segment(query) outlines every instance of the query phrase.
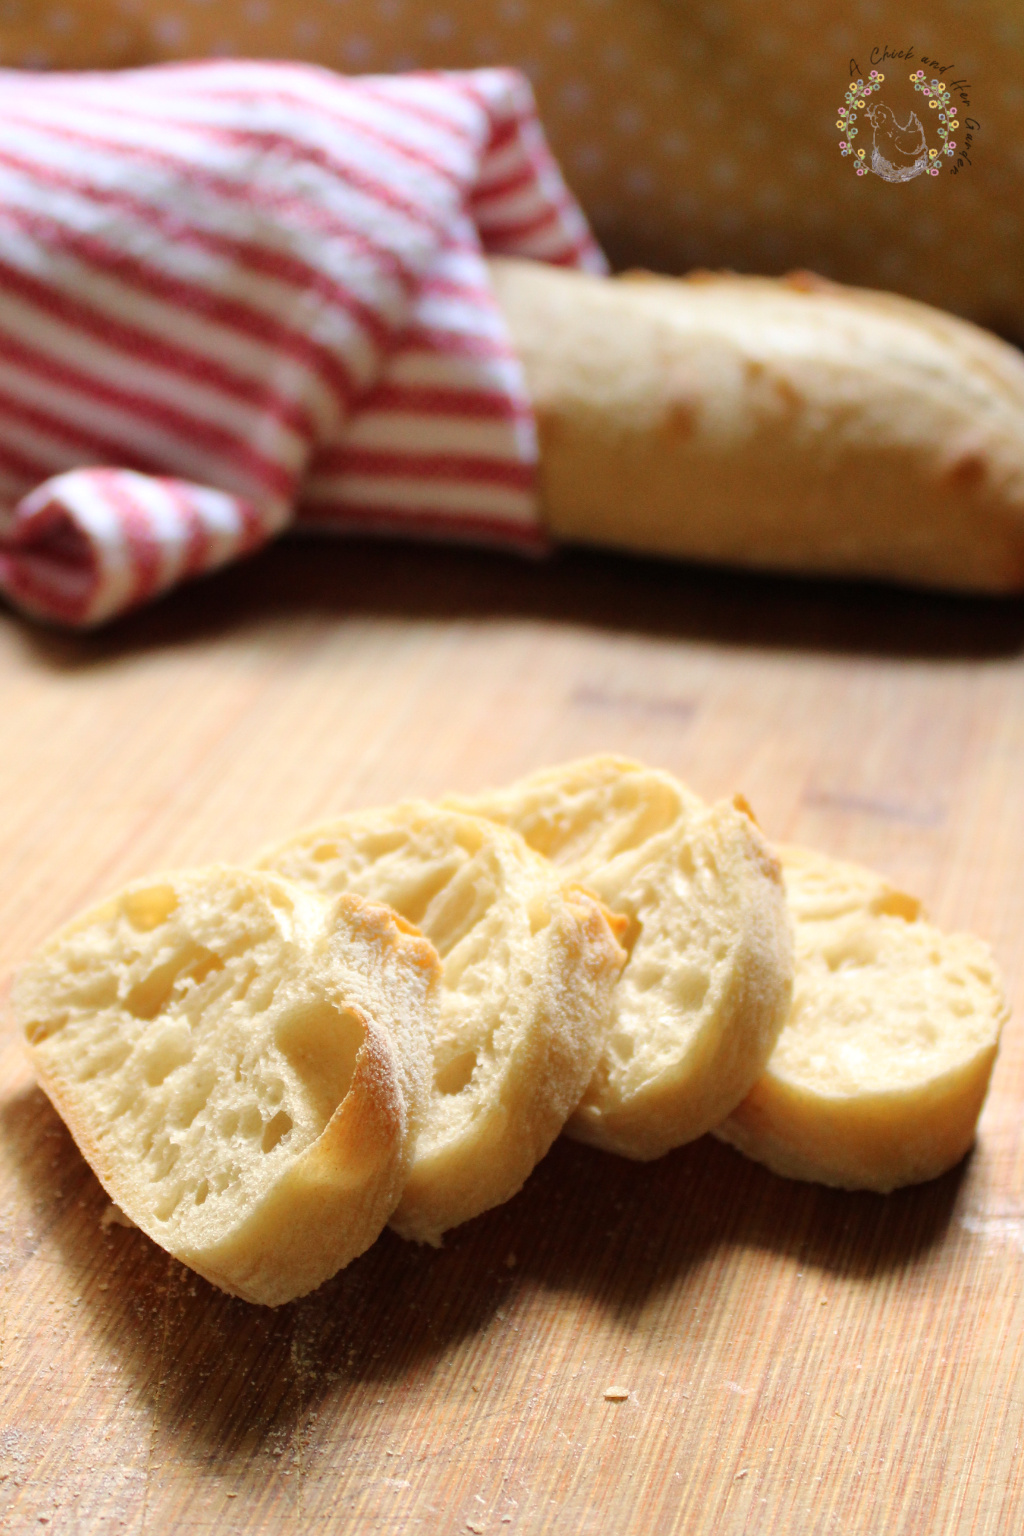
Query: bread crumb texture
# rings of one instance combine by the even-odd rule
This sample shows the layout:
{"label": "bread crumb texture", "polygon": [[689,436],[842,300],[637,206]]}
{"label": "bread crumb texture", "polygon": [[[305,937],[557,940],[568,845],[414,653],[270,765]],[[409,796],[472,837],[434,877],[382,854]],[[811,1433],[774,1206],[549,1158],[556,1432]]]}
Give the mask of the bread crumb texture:
{"label": "bread crumb texture", "polygon": [[613,988],[625,957],[603,905],[529,848],[519,835],[478,816],[418,801],[346,817],[293,838],[260,856],[258,863],[319,894],[350,890],[386,902],[420,930],[439,952],[443,968],[440,1020],[434,1047],[432,1091],[424,1124],[416,1143],[409,1182],[391,1224],[404,1236],[436,1244],[445,1230],[505,1200],[517,1191],[560,1131],[588,1085],[607,1036]]}
{"label": "bread crumb texture", "polygon": [[937,1176],[959,1160],[971,1144],[1008,1010],[998,972],[987,945],[970,934],[944,934],[924,919],[919,903],[869,871],[799,848],[783,848],[781,854],[796,937],[796,980],[791,1013],[762,1078],[717,1134],[778,1173],[839,1186],[882,1191]]}
{"label": "bread crumb texture", "polygon": [[13,1003],[41,1082],[117,1206],[134,1222],[178,1258],[229,1291],[273,1305],[312,1288],[372,1243],[398,1199],[427,1093],[429,1052],[438,1008],[439,965],[429,945],[401,930],[387,909],[349,897],[329,903],[270,875],[214,867],[135,884],[54,937],[17,977]]}
{"label": "bread crumb texture", "polygon": [[[771,849],[742,799],[708,806],[668,774],[607,754],[543,771],[502,790],[436,805],[415,801],[343,817],[264,851],[250,870],[216,866],[140,880],[58,932],[16,976],[12,1003],[40,1081],[113,1201],[101,1223],[136,1224],[174,1256],[229,1292],[273,1306],[308,1292],[368,1247],[388,1221],[402,1236],[437,1244],[445,1230],[513,1196],[560,1131],[633,1158],[652,1158],[709,1130],[779,1174],[878,1192],[939,1175],[971,1145],[1008,1009],[990,951],[979,939],[934,928],[915,900],[870,871],[800,848]],[[604,1398],[624,1401],[630,1390],[612,1385]]]}
{"label": "bread crumb texture", "polygon": [[589,887],[627,923],[623,939],[629,958],[613,995],[610,1034],[584,1098],[566,1130],[578,1139],[636,1158],[653,1158],[706,1132],[728,1115],[761,1074],[789,1009],[792,978],[791,935],[778,862],[748,814],[728,802],[709,807],[670,775],[620,757],[601,755],[538,773],[505,789],[452,803],[512,826],[567,874]]}

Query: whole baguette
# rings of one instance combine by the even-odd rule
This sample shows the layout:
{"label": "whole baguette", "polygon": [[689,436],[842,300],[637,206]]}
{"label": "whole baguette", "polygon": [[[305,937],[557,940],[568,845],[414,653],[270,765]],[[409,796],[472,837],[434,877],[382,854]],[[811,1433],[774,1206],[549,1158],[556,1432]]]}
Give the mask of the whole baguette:
{"label": "whole baguette", "polygon": [[542,510],[555,539],[767,569],[885,579],[914,585],[993,593],[1024,590],[1024,360],[1015,349],[976,327],[919,303],[883,293],[847,288],[804,273],[781,279],[696,273],[683,280],[634,274],[608,279],[529,262],[496,258],[490,264],[494,285],[523,364],[538,421]]}

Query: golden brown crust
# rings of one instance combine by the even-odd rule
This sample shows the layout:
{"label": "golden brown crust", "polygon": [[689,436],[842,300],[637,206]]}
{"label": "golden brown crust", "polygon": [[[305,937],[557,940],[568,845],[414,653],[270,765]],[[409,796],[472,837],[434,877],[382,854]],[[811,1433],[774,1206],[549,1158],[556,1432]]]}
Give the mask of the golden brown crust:
{"label": "golden brown crust", "polygon": [[935,1178],[957,1164],[972,1145],[998,1047],[993,1043],[964,1065],[922,1086],[917,1093],[881,1093],[826,1100],[806,1095],[792,1085],[764,1077],[714,1135],[781,1176],[852,1190],[870,1190],[880,1193]]}
{"label": "golden brown crust", "polygon": [[883,1192],[938,1176],[959,1161],[973,1141],[1007,1011],[998,973],[986,945],[970,935],[941,933],[925,920],[918,902],[870,871],[803,848],[784,847],[781,852],[796,941],[796,978],[792,1011],[761,1079],[714,1134],[780,1175],[846,1188]]}
{"label": "golden brown crust", "polygon": [[390,1225],[402,1237],[437,1244],[444,1232],[467,1217],[498,1205],[514,1196],[569,1121],[579,1100],[605,1032],[611,986],[625,958],[615,938],[616,923],[604,907],[587,892],[566,887],[561,892],[564,905],[552,916],[552,955],[544,988],[550,1000],[521,1039],[503,1074],[500,1095],[496,1093],[463,1145],[441,1146],[416,1161]]}
{"label": "golden brown crust", "polygon": [[791,939],[778,862],[746,811],[726,802],[709,808],[670,775],[607,753],[545,770],[508,787],[456,802],[513,827],[628,921],[624,940],[630,955],[613,993],[611,1031],[592,1080],[565,1130],[570,1136],[635,1159],[650,1160],[712,1128],[741,1100],[762,1072],[788,1011],[792,974]]}
{"label": "golden brown crust", "polygon": [[[769,1057],[787,1013],[791,988],[791,937],[778,864],[754,825],[724,804],[710,808],[701,835],[715,840],[715,861],[733,908],[728,926],[729,963],[721,968],[713,1018],[672,1064],[666,1063],[637,1091],[624,1093],[620,1082],[593,1083],[566,1128],[570,1136],[635,1159],[650,1160],[707,1132],[743,1097]],[[636,1049],[643,1054],[644,1040],[638,1036]]]}
{"label": "golden brown crust", "polygon": [[591,894],[571,887],[515,833],[476,816],[421,801],[352,814],[298,834],[259,856],[258,865],[314,890],[352,889],[387,901],[416,921],[442,954],[444,979],[430,1106],[392,1227],[406,1238],[437,1244],[444,1231],[513,1196],[556,1137],[587,1087],[607,1031],[611,990],[624,958],[606,910]]}
{"label": "golden brown crust", "polygon": [[603,279],[528,262],[492,261],[496,290],[523,363],[538,419],[544,516],[559,539],[779,570],[870,577],[963,590],[1005,592],[1024,589],[1024,362],[1014,349],[963,321],[894,295],[854,290],[800,273],[783,280],[703,273],[686,278]]}
{"label": "golden brown crust", "polygon": [[[405,1112],[386,1037],[369,1025],[349,1092],[318,1139],[289,1169],[248,1218],[223,1241],[208,1249],[175,1244],[172,1255],[224,1291],[251,1302],[274,1307],[305,1295],[368,1249],[383,1230],[403,1191],[407,1173]],[[92,1134],[88,1118],[29,1048],[37,1079],[111,1200],[150,1238],[166,1248],[166,1233],[139,1212],[125,1169],[111,1159],[104,1144]]]}
{"label": "golden brown crust", "polygon": [[218,1286],[247,1300],[275,1306],[307,1293],[369,1248],[381,1232],[401,1195],[408,1169],[405,1115],[387,1038],[370,1025],[357,1059],[350,1090],[319,1138],[288,1171],[245,1225],[210,1253],[177,1255]]}
{"label": "golden brown crust", "polygon": [[109,1195],[149,1237],[215,1284],[250,1301],[275,1306],[311,1290],[366,1249],[380,1232],[401,1195],[427,1096],[441,964],[431,946],[384,906],[349,895],[327,902],[270,875],[219,867],[141,880],[58,932],[17,977],[13,1005],[41,1084]]}

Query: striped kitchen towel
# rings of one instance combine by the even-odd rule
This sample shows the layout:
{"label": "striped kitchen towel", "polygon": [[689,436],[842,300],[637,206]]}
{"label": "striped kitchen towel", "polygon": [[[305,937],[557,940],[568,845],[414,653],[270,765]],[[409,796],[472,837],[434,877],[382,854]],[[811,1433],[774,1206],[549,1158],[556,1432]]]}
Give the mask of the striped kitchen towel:
{"label": "striped kitchen towel", "polygon": [[523,374],[489,283],[484,253],[519,255],[600,271],[604,261],[547,148],[526,78],[506,69],[347,78],[308,65],[212,61],[109,74],[43,75],[0,70],[0,591],[29,614],[67,624],[95,625],[189,577],[251,551],[290,525],[324,532],[377,531],[544,547],[535,494],[537,441]]}

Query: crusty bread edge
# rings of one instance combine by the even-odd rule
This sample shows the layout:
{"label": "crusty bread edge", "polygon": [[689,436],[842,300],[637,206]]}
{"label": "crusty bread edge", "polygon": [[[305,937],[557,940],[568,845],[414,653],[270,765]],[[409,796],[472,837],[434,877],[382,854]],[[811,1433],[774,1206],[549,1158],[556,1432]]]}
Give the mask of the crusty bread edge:
{"label": "crusty bread edge", "polygon": [[357,1056],[350,1089],[319,1137],[309,1146],[258,1204],[244,1224],[219,1245],[204,1251],[170,1245],[160,1223],[141,1219],[121,1174],[82,1120],[67,1085],[46,1069],[31,1045],[24,1046],[37,1080],[109,1197],[160,1247],[228,1293],[259,1304],[276,1306],[311,1291],[370,1246],[383,1228],[403,1188],[409,1153],[403,1146],[405,1115],[386,1038],[363,1018],[366,1034]]}
{"label": "crusty bread edge", "polygon": [[[372,1245],[400,1198],[411,1157],[410,1106],[405,1105],[388,1036],[367,1018],[365,1011],[347,1002],[346,1010],[359,1019],[365,1031],[348,1091],[321,1133],[262,1198],[242,1226],[220,1244],[198,1252],[186,1246],[171,1247],[159,1223],[141,1219],[120,1172],[92,1135],[76,1107],[73,1085],[49,1071],[41,1055],[25,1037],[18,1000],[19,978],[31,959],[7,981],[8,1010],[36,1079],[110,1199],[158,1246],[226,1292],[257,1304],[277,1306],[310,1292]],[[60,945],[68,935],[101,919],[123,896],[199,872],[178,869],[141,877],[75,915],[44,941],[36,956]],[[358,901],[370,924],[390,923],[404,945],[435,953],[419,932],[383,904],[342,895],[337,905]],[[215,865],[207,868],[234,872],[233,866]]]}
{"label": "crusty bread edge", "polygon": [[869,1190],[881,1193],[932,1179],[956,1166],[972,1145],[997,1053],[996,1043],[912,1093],[896,1091],[849,1097],[814,1095],[799,1091],[767,1073],[730,1117],[713,1131],[716,1137],[781,1176],[848,1190]]}
{"label": "crusty bread edge", "polygon": [[[746,840],[744,854],[753,878],[743,882],[744,899],[739,917],[740,936],[731,961],[720,1024],[676,1072],[661,1073],[618,1110],[604,1110],[585,1104],[569,1119],[565,1133],[575,1139],[636,1160],[650,1161],[714,1128],[743,1100],[762,1073],[789,1014],[793,982],[793,936],[778,859],[748,812],[744,801],[734,802]],[[724,805],[708,808],[721,814]]]}
{"label": "crusty bread edge", "polygon": [[[540,477],[544,521],[555,539],[758,569],[892,581],[904,585],[996,594],[1024,590],[1024,368],[1011,346],[916,302],[800,276],[783,279],[718,274],[624,282],[496,257],[491,278],[527,375],[541,442]],[[829,336],[852,324],[890,330],[895,361],[911,356],[905,337],[913,331],[947,352],[945,368],[929,373],[927,389],[904,383],[906,409],[893,417],[921,421],[912,446],[871,437],[872,419],[888,372],[884,358],[856,366],[865,349],[852,346],[848,384],[839,392],[832,382],[834,360],[823,351],[814,384],[815,358],[803,359],[799,388],[793,384],[791,358],[776,346],[750,358],[727,337],[722,346],[749,371],[732,427],[754,434],[725,454],[693,424],[713,398],[699,376],[684,387],[672,369],[672,294],[692,300],[700,288],[727,293],[733,305],[751,308],[750,327],[756,335],[759,301],[773,293],[806,300],[811,316],[819,310]],[[602,323],[621,351],[628,399],[610,398],[584,381]],[[766,482],[762,457],[777,446],[782,456]],[[866,478],[874,489],[866,502],[859,492]]]}
{"label": "crusty bread edge", "polygon": [[559,1027],[547,1029],[530,1069],[530,1090],[510,1093],[514,1106],[503,1097],[482,1117],[474,1135],[480,1148],[471,1179],[458,1182],[439,1178],[433,1159],[418,1172],[415,1168],[389,1224],[401,1237],[439,1247],[445,1231],[514,1197],[554,1142],[585,1091],[605,1043],[609,1025],[612,988],[626,958],[616,936],[622,924],[593,894],[570,884],[561,889],[558,945],[575,945],[589,956],[584,963],[594,971],[592,984],[599,997],[598,1013],[564,1019]]}

